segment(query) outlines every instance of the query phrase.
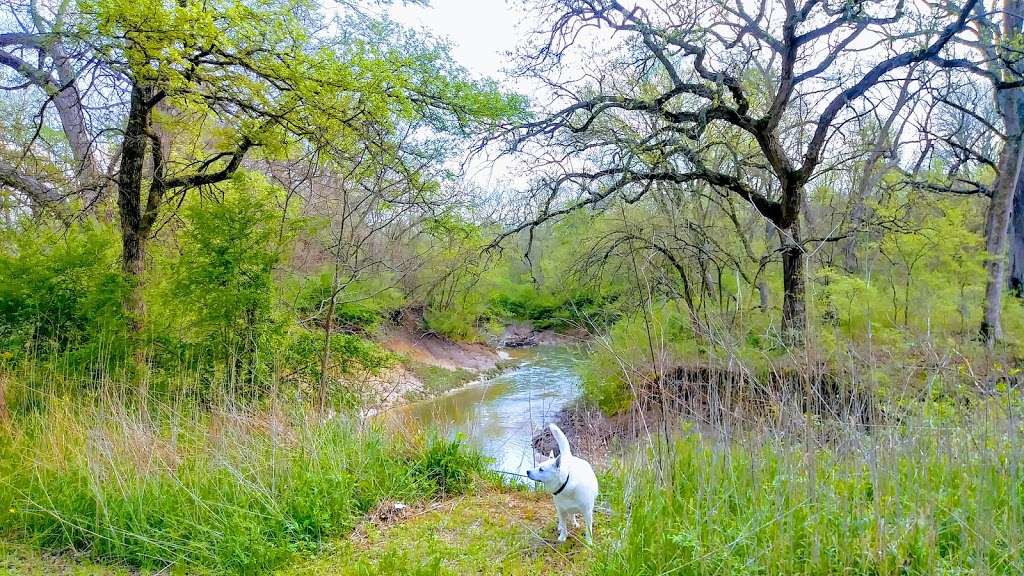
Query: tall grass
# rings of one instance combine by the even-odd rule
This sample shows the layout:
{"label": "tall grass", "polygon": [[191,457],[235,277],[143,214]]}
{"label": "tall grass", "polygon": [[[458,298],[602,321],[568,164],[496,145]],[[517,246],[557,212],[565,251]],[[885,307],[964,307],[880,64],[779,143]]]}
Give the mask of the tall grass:
{"label": "tall grass", "polygon": [[179,412],[165,406],[140,417],[120,408],[121,403],[52,399],[44,409],[9,419],[0,440],[0,534],[31,541],[44,549],[86,551],[99,560],[156,570],[173,565],[195,572],[263,574],[295,554],[316,549],[326,537],[347,534],[367,511],[386,499],[413,502],[467,489],[482,460],[459,443],[420,435],[397,438],[340,418],[324,423],[300,413],[286,415],[276,409],[202,412]]}
{"label": "tall grass", "polygon": [[843,447],[790,443],[762,432],[756,437],[726,440],[689,433],[675,439],[660,461],[653,451],[627,467],[612,480],[618,535],[600,553],[593,572],[598,575],[783,574],[837,575],[1024,574],[1024,476],[1020,468],[1021,447],[1018,424],[990,427],[875,430],[860,438],[861,444]]}

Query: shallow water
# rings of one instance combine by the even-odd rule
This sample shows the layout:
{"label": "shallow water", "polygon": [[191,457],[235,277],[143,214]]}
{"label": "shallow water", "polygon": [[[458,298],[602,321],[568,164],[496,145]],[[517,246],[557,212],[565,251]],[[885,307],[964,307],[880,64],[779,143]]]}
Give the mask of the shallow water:
{"label": "shallow water", "polygon": [[424,427],[435,427],[452,435],[459,434],[481,449],[485,456],[493,459],[492,468],[521,475],[534,464],[531,433],[551,421],[557,411],[577,398],[580,392],[580,377],[576,369],[579,358],[572,350],[562,347],[541,347],[526,352],[516,367],[494,377],[434,399],[412,404],[401,409],[404,417]]}

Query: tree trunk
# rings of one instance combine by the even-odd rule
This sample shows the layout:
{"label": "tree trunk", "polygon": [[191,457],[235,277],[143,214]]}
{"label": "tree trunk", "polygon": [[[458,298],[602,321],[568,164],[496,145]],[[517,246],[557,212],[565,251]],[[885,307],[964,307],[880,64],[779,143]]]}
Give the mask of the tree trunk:
{"label": "tree trunk", "polygon": [[983,319],[980,328],[980,336],[990,350],[997,339],[1002,338],[1001,321],[1002,292],[1005,285],[1006,255],[1009,222],[1021,164],[1021,123],[1018,111],[1019,89],[1013,88],[997,92],[997,103],[1004,122],[1006,140],[999,159],[998,172],[986,220],[986,250],[990,259],[986,265],[987,280]]}
{"label": "tree trunk", "polygon": [[86,190],[86,206],[92,206],[101,198],[104,186],[93,146],[92,138],[88,130],[83,109],[81,95],[78,89],[75,74],[62,46],[58,42],[48,50],[55,62],[55,66],[62,89],[52,98],[75,162],[76,179]]}
{"label": "tree trunk", "polygon": [[770,290],[768,286],[767,281],[762,278],[757,281],[757,286],[759,297],[759,306],[762,312],[767,312],[770,305]]}
{"label": "tree trunk", "polygon": [[337,281],[337,272],[335,272],[334,280],[332,283],[332,291],[326,317],[324,337],[324,348],[321,360],[321,368],[319,380],[319,412],[321,417],[325,417],[327,413],[328,395],[328,378],[329,362],[331,354],[331,339],[333,328],[333,322],[336,311],[336,303],[338,291],[336,287]]}
{"label": "tree trunk", "polygon": [[805,297],[804,258],[803,248],[801,242],[799,218],[798,216],[788,228],[780,228],[779,232],[782,249],[782,262],[784,293],[782,313],[782,330],[783,340],[785,344],[796,347],[802,347],[804,343],[804,335],[807,323]]}
{"label": "tree trunk", "polygon": [[137,335],[144,326],[145,307],[142,295],[146,237],[142,226],[141,193],[147,138],[146,131],[149,111],[147,91],[137,86],[133,86],[130,109],[122,144],[120,169],[118,177],[118,202],[122,240],[122,269],[131,285],[124,304],[131,331]]}
{"label": "tree trunk", "polygon": [[1009,285],[1013,294],[1018,297],[1024,298],[1024,179],[1018,177],[1013,205],[1009,243],[1009,260],[1010,266]]}

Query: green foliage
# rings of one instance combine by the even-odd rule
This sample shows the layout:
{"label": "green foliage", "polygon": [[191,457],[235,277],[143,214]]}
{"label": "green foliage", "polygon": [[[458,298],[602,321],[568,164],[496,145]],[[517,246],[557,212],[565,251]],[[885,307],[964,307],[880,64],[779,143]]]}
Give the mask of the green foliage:
{"label": "green foliage", "polygon": [[693,357],[697,351],[697,344],[693,337],[687,318],[680,310],[677,303],[665,303],[647,319],[640,313],[632,314],[612,325],[594,353],[587,358],[583,367],[583,396],[609,414],[622,412],[630,406],[633,399],[630,379],[638,379],[633,385],[638,386],[647,384],[655,377],[656,369],[652,361],[652,346],[656,346],[667,365]]}
{"label": "green foliage", "polygon": [[499,231],[475,223],[455,214],[446,214],[426,222],[425,229],[432,239],[433,251],[419,281],[430,289],[422,298],[426,303],[424,319],[431,330],[456,340],[470,340],[479,338],[481,328],[489,324],[528,321],[537,329],[563,330],[582,327],[604,328],[621,314],[615,305],[622,295],[621,277],[580,278],[572,269],[585,247],[578,238],[595,230],[594,222],[576,216],[537,231],[532,248],[532,261],[522,258],[517,248],[496,253],[488,252],[489,236]]}
{"label": "green foliage", "polygon": [[[330,340],[330,360],[328,364],[328,377],[334,380],[343,377],[362,373],[377,374],[396,363],[397,357],[374,342],[355,335],[334,333]],[[305,376],[307,382],[319,381],[325,342],[325,333],[300,330],[290,336],[281,359],[288,368]]]}
{"label": "green foliage", "polygon": [[473,479],[483,471],[484,462],[480,455],[469,450],[462,438],[447,439],[437,436],[430,436],[426,449],[412,468],[413,472],[426,480],[429,485],[437,487],[440,495],[458,495],[467,491],[471,486]]}
{"label": "green foliage", "polygon": [[[336,296],[335,312],[333,326],[336,331],[364,334],[373,334],[393,312],[401,308],[405,301],[404,295],[395,287],[389,275],[385,273],[376,273],[363,278],[356,278],[345,282]],[[307,316],[315,316],[322,324],[326,322],[325,317],[332,291],[333,272],[328,268],[305,280],[301,289],[296,306],[299,312]]]}
{"label": "green foliage", "polygon": [[424,313],[424,321],[428,330],[446,338],[457,341],[473,341],[479,338],[477,323],[483,314],[484,308],[482,301],[467,297],[459,300],[458,304],[452,304],[444,309],[427,308]]}
{"label": "green foliage", "polygon": [[531,284],[511,285],[506,291],[497,292],[491,296],[489,304],[490,313],[500,319],[509,320],[529,321],[536,330],[562,330],[583,327],[605,327],[614,316],[613,303],[615,297],[604,297],[600,294],[586,291],[575,293],[541,293]]}
{"label": "green foliage", "polygon": [[276,306],[274,272],[287,248],[291,229],[286,227],[282,238],[281,210],[277,206],[278,190],[257,176],[240,172],[229,184],[222,187],[223,195],[218,201],[194,201],[185,208],[183,215],[185,226],[179,235],[180,255],[170,263],[170,279],[158,294],[159,302],[167,304],[163,311],[155,310],[154,339],[159,338],[168,325],[175,326],[189,344],[193,358],[202,358],[204,364],[230,364],[229,377],[238,383],[261,385],[269,379],[270,360],[283,335],[284,323]]}
{"label": "green foliage", "polygon": [[48,550],[86,550],[95,559],[160,570],[171,564],[192,572],[264,574],[296,554],[315,550],[328,538],[344,535],[372,508],[384,499],[412,502],[465,490],[482,463],[461,441],[401,442],[338,420],[321,426],[312,422],[281,420],[280,415],[231,413],[218,417],[191,413],[163,419],[157,414],[153,427],[127,418],[115,409],[86,410],[55,402],[44,414],[19,419],[15,431],[0,442],[0,530],[8,536],[26,539]]}
{"label": "green foliage", "polygon": [[96,367],[95,362],[117,363],[125,354],[125,321],[121,311],[121,300],[127,288],[117,260],[119,254],[116,231],[111,227],[87,221],[62,229],[49,223],[23,221],[18,226],[0,231],[0,353],[8,360],[16,360],[25,356],[60,354],[70,359],[70,364],[81,368]]}
{"label": "green foliage", "polygon": [[873,344],[894,351],[908,350],[924,338],[938,338],[949,343],[975,335],[980,318],[985,286],[985,256],[983,237],[973,228],[980,217],[975,206],[968,202],[915,195],[908,199],[898,197],[874,207],[878,217],[903,223],[864,245],[861,258],[867,261],[868,274],[854,274],[830,267],[820,269],[811,290],[821,312],[820,346],[829,353],[840,352],[850,341],[862,343],[870,339]]}

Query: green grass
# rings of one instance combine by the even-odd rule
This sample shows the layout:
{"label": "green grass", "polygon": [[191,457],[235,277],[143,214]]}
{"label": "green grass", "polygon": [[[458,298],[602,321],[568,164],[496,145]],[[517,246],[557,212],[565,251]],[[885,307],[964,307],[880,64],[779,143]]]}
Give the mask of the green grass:
{"label": "green grass", "polygon": [[[187,428],[205,441],[179,436],[177,451],[168,449],[170,427],[146,441],[153,447],[145,460],[136,452],[128,466],[103,438],[112,429],[96,422],[84,445],[92,460],[69,448],[84,444],[66,429],[42,429],[62,413],[51,407],[50,416],[5,444],[3,494],[18,510],[2,517],[6,530],[44,550],[85,550],[89,559],[154,569],[170,563],[191,573],[265,573],[274,567],[278,576],[430,574],[703,575],[847,575],[1020,574],[1024,559],[1024,477],[1019,466],[1019,431],[1002,424],[981,428],[943,427],[852,433],[843,444],[819,445],[762,433],[728,441],[687,433],[653,451],[640,451],[607,467],[602,476],[601,512],[597,516],[594,548],[577,541],[557,544],[551,496],[473,479],[480,460],[457,445],[422,438],[410,443],[334,423],[272,437],[253,422]],[[55,561],[69,574],[96,573],[94,565],[40,557],[43,567]],[[34,450],[32,463],[10,466],[13,447]],[[32,555],[17,547],[8,562],[29,572]],[[409,504],[401,515],[380,514],[394,500]],[[173,454],[187,455],[170,469],[166,460]],[[127,445],[132,428],[118,430]]]}
{"label": "green grass", "polygon": [[[865,431],[809,420],[799,438],[766,428],[726,437],[679,431],[656,450],[633,449],[603,468],[600,506],[593,549],[578,542],[556,544],[550,496],[504,485],[482,470],[484,461],[461,443],[401,430],[388,433],[342,417],[323,423],[302,410],[271,403],[249,410],[156,406],[144,417],[114,401],[52,396],[18,409],[10,420],[0,422],[0,574],[120,574],[127,570],[197,574],[368,575],[401,574],[464,574],[721,575],[896,576],[974,574],[1007,575],[1024,574],[1024,477],[1016,392],[1010,390],[1005,403],[1000,397],[963,406],[941,403],[900,424]],[[407,514],[381,519],[378,508],[395,501],[408,504]]]}
{"label": "green grass", "polygon": [[461,369],[452,370],[442,367],[427,364],[406,358],[403,363],[423,384],[423,389],[409,396],[411,401],[432,398],[444,393],[464,386],[481,377],[481,375],[471,370]]}
{"label": "green grass", "polygon": [[648,459],[629,467],[605,488],[612,493],[618,534],[603,546],[593,568],[594,575],[645,574],[694,575],[698,574],[919,575],[952,574],[1024,574],[1024,477],[1019,467],[1019,430],[977,434],[951,428],[916,432],[912,438],[876,431],[860,448],[841,451],[792,445],[774,439],[727,443],[707,441],[693,434],[674,441],[661,469]]}
{"label": "green grass", "polygon": [[320,424],[311,419],[262,413],[176,414],[168,409],[147,418],[126,416],[111,405],[84,408],[65,401],[55,401],[41,413],[16,417],[0,440],[0,534],[46,550],[85,552],[93,560],[149,569],[179,566],[196,573],[262,574],[298,555],[315,552],[326,539],[345,535],[356,526],[366,512],[386,498],[418,503],[467,490],[483,462],[457,442],[419,437],[394,437],[341,420]]}
{"label": "green grass", "polygon": [[385,522],[369,521],[351,538],[338,542],[334,550],[310,561],[296,564],[279,572],[277,576],[327,576],[441,575],[452,576],[468,574],[503,576],[531,576],[540,574],[583,575],[589,570],[591,551],[579,541],[557,544],[554,508],[547,494],[491,489],[482,492],[409,511],[404,518]]}
{"label": "green grass", "polygon": [[0,540],[0,576],[128,576],[132,573],[128,569],[91,563],[85,560],[64,555],[45,554],[39,550],[23,544],[15,544]]}

